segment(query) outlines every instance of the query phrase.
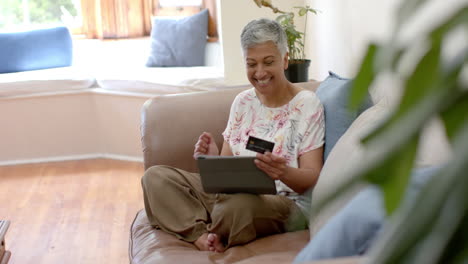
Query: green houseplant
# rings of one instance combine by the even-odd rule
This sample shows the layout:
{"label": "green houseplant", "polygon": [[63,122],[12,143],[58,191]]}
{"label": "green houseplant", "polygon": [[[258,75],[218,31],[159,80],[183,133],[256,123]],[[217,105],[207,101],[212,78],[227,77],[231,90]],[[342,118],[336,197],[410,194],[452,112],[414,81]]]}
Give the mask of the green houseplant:
{"label": "green houseplant", "polygon": [[[297,30],[295,22],[296,15],[293,11],[285,12],[272,5],[271,0],[254,0],[258,7],[266,7],[271,9],[276,14],[280,14],[276,17],[276,21],[281,25],[285,32],[287,37],[288,50],[289,54],[289,66],[285,73],[287,78],[292,82],[303,82],[308,81],[308,69],[310,64],[310,60],[306,59],[304,48],[305,48],[305,31],[303,32]],[[307,14],[309,13],[317,14],[317,10],[310,8],[310,6],[304,6],[302,7],[294,7],[295,11],[297,11],[297,16],[301,17],[305,15],[305,24],[307,24]]]}
{"label": "green houseplant", "polygon": [[[468,54],[468,43],[461,41],[456,49],[449,45],[454,35],[467,33],[468,23],[468,7],[465,3],[447,16],[443,21],[406,43],[397,42],[399,34],[404,29],[405,23],[409,21],[431,1],[425,0],[408,0],[403,2],[399,9],[394,35],[386,44],[370,44],[354,82],[349,104],[355,107],[365,98],[368,88],[374,83],[378,82],[380,76],[390,73],[401,82],[403,93],[399,103],[393,113],[362,141],[365,148],[365,156],[355,170],[347,172],[352,176],[316,204],[315,210],[319,210],[327,203],[362,180],[378,185],[383,191],[386,210],[390,218],[383,231],[371,249],[364,263],[468,263],[468,87],[466,75]],[[419,194],[414,205],[400,205],[401,198],[408,183],[410,172],[414,167],[417,148],[423,127],[434,117],[439,118],[444,125],[446,134],[452,146],[453,154],[450,160],[427,184]],[[448,56],[443,51],[449,49],[457,56]],[[410,67],[406,63],[409,57],[412,62]],[[413,55],[415,51],[420,52],[418,57]]]}

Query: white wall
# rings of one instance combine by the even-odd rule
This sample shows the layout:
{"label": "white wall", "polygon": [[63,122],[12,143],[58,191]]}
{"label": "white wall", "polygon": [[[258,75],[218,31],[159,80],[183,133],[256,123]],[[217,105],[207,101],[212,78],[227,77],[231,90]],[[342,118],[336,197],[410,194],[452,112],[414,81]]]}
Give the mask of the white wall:
{"label": "white wall", "polygon": [[[277,15],[273,14],[272,10],[264,7],[260,8],[259,9],[253,0],[219,0],[218,6],[220,7],[221,29],[223,48],[224,62],[224,70],[226,82],[231,85],[247,84],[248,82],[245,72],[245,68],[240,43],[240,34],[243,27],[251,20],[265,17],[266,18],[274,19]],[[288,11],[293,7],[303,5],[304,0],[276,0],[272,3],[281,10]],[[304,28],[297,26],[300,30]]]}
{"label": "white wall", "polygon": [[362,56],[369,41],[377,41],[385,39],[390,35],[391,29],[391,13],[397,1],[391,0],[383,0],[379,1],[365,0],[356,1],[348,0],[330,0],[324,1],[312,0],[308,0],[308,4],[315,8],[320,10],[319,14],[310,18],[307,27],[309,39],[308,44],[309,56],[312,60],[309,74],[310,78],[321,80],[327,76],[329,70],[333,71],[345,77],[352,77],[354,76]]}
{"label": "white wall", "polygon": [[[396,22],[396,16],[401,0],[382,0],[378,1],[372,0],[328,0],[324,1],[314,0],[306,0],[306,3],[322,11],[316,16],[311,16],[308,22],[307,29],[308,57],[312,60],[309,74],[310,78],[321,80],[327,76],[327,71],[331,70],[346,77],[354,77],[358,69],[363,55],[369,42],[374,41],[380,42],[390,38]],[[456,8],[467,4],[468,0],[431,0],[427,6],[420,12],[411,17],[411,22],[403,27],[404,31],[400,37],[401,41],[415,41],[417,35],[452,13]],[[458,45],[464,45],[460,39]]]}
{"label": "white wall", "polygon": [[80,159],[85,158],[97,158],[101,157],[139,161],[143,161],[140,138],[140,121],[141,107],[151,96],[135,96],[119,94],[114,94],[100,90],[84,90],[70,93],[16,97],[9,97],[0,98],[0,165]]}

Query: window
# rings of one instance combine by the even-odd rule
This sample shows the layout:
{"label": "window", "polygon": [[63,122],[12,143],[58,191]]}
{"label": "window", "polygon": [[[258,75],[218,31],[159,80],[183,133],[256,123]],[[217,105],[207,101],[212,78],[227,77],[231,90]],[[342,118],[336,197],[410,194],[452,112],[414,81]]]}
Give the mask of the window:
{"label": "window", "polygon": [[201,0],[175,0],[177,1],[171,0],[153,0],[153,15],[158,16],[183,16],[192,15],[199,12],[203,8],[203,4]]}
{"label": "window", "polygon": [[161,7],[180,6],[201,6],[202,4],[202,0],[176,0],[178,1],[170,0],[159,0],[159,4]]}
{"label": "window", "polygon": [[207,7],[210,11],[209,30],[209,41],[217,41],[215,0],[90,0],[0,0],[0,31],[15,31],[40,27],[63,25],[68,27],[73,34],[81,34],[89,38],[111,39],[116,38],[129,38],[149,35],[151,30],[151,16],[185,16],[194,14]]}
{"label": "window", "polygon": [[56,25],[64,25],[76,32],[81,28],[82,22],[80,4],[80,0],[1,0],[0,17],[0,30],[14,31],[15,30],[28,29],[36,27]]}

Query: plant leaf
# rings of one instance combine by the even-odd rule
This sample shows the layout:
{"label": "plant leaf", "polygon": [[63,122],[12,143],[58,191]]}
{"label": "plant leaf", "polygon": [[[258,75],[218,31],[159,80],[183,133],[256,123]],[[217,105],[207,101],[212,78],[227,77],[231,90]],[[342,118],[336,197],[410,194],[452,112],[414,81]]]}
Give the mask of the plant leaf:
{"label": "plant leaf", "polygon": [[453,15],[443,23],[437,27],[430,33],[430,37],[433,42],[441,42],[443,38],[445,35],[456,27],[465,24],[465,27],[468,23],[468,6],[459,10]]}
{"label": "plant leaf", "polygon": [[[465,123],[463,128],[458,133],[455,140],[454,158],[435,175],[431,179],[423,188],[414,202],[402,208],[390,221],[385,227],[384,231],[372,248],[365,263],[380,263],[384,264],[403,263],[432,263],[430,262],[405,262],[416,253],[417,248],[425,236],[434,232],[434,225],[440,221],[444,221],[444,217],[449,213],[456,214],[462,213],[467,210],[467,203],[466,190],[468,187],[468,178],[466,174],[468,168],[468,123]],[[457,227],[457,224],[451,226],[445,224],[441,224],[442,232],[452,232],[451,230]],[[454,204],[458,207],[449,210],[443,210],[448,204],[449,200],[462,201]],[[437,263],[446,263],[444,262],[439,262],[437,257],[432,256],[432,262]],[[428,250],[420,253],[427,254]],[[458,218],[457,214],[452,217]],[[438,241],[442,243],[448,243],[442,241]],[[456,199],[452,199],[453,195]]]}
{"label": "plant leaf", "polygon": [[445,87],[435,85],[440,77],[440,72],[439,72],[441,45],[433,45],[429,50],[417,66],[415,70],[407,80],[405,86],[406,88],[400,106],[399,111],[406,112],[408,108],[412,106],[414,102],[422,99],[426,94],[432,92],[430,91],[437,88],[442,89]]}
{"label": "plant leaf", "polygon": [[355,110],[359,107],[368,95],[368,89],[372,83],[375,77],[374,65],[375,57],[378,47],[376,44],[370,44],[367,49],[366,55],[365,55],[360,67],[360,70],[356,77],[353,81],[352,89],[350,94],[349,103],[350,109]]}
{"label": "plant leaf", "polygon": [[309,10],[305,9],[307,8],[301,7],[298,12],[299,16],[304,16],[307,12]]}
{"label": "plant leaf", "polygon": [[439,67],[440,63],[440,56],[442,39],[456,24],[468,21],[468,13],[467,8],[464,8],[447,19],[436,28],[431,34],[433,42],[431,47],[418,64],[415,69],[406,82],[404,94],[396,115],[378,128],[365,139],[364,142],[368,140],[385,129],[390,122],[395,122],[398,117],[404,115],[407,110],[416,101],[421,100],[434,90],[441,89],[448,89],[455,90],[455,84],[463,64],[467,56],[466,50],[458,57],[458,61],[452,64],[448,71],[443,73]]}
{"label": "plant leaf", "polygon": [[405,0],[407,1],[402,1],[398,9],[397,15],[397,19],[396,30],[399,30],[402,25],[407,22],[408,19],[413,16],[413,14],[417,11],[419,7],[427,1],[428,0]]}
{"label": "plant leaf", "polygon": [[455,102],[447,109],[440,114],[444,123],[446,132],[449,139],[453,140],[455,135],[461,128],[464,124],[468,123],[468,92],[465,90],[464,94]]}
{"label": "plant leaf", "polygon": [[254,1],[259,8],[263,7],[262,6],[262,0],[254,0]]}
{"label": "plant leaf", "polygon": [[307,7],[307,11],[313,13],[313,14],[317,14],[319,12],[315,9],[311,8],[308,6]]}
{"label": "plant leaf", "polygon": [[304,6],[306,7],[297,6],[293,7],[300,10],[298,12],[299,16],[303,16],[307,14],[307,12],[310,12],[314,14],[317,14],[317,10],[312,8],[311,9],[309,5]]}
{"label": "plant leaf", "polygon": [[390,43],[385,43],[380,45],[377,52],[375,60],[375,72],[381,72],[386,70],[390,70],[396,72],[398,68],[397,68],[401,59],[408,49],[405,45],[400,44],[392,42],[388,42]]}
{"label": "plant leaf", "polygon": [[404,92],[400,103],[394,115],[385,122],[383,123],[363,139],[364,143],[386,130],[393,123],[398,122],[398,119],[405,115],[415,104],[431,94],[438,89],[444,89],[447,87],[441,81],[441,72],[439,71],[440,55],[441,50],[440,45],[435,45],[429,49],[417,65],[414,71],[406,81],[404,87]]}
{"label": "plant leaf", "polygon": [[413,165],[418,145],[418,137],[413,137],[405,144],[403,146],[400,150],[396,151],[383,162],[384,163],[367,174],[366,179],[375,184],[380,186],[384,194],[384,203],[387,214],[390,215],[398,208],[402,199],[402,195],[405,191]]}
{"label": "plant leaf", "polygon": [[456,57],[451,63],[447,63],[446,69],[447,68],[449,69],[444,72],[443,84],[447,87],[445,88],[453,90],[454,96],[456,95],[457,99],[446,107],[441,113],[441,116],[444,123],[447,136],[453,141],[454,137],[458,131],[464,123],[468,122],[468,91],[459,87],[457,82],[460,74],[463,68],[468,56],[468,52],[462,50],[461,55]]}
{"label": "plant leaf", "polygon": [[454,234],[451,240],[445,248],[444,247],[445,251],[440,260],[439,263],[447,263],[462,264],[468,262],[468,250],[465,245],[468,245],[468,211],[465,209],[464,219],[462,219],[460,224]]}

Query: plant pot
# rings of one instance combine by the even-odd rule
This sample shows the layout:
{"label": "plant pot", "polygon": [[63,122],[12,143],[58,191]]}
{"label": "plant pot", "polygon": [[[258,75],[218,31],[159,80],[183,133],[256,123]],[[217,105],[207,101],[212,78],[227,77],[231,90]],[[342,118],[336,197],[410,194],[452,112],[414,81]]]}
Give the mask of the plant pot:
{"label": "plant pot", "polygon": [[293,83],[304,82],[305,82],[309,81],[308,76],[308,72],[311,60],[289,60],[289,64],[288,69],[285,70],[285,75],[288,80]]}

